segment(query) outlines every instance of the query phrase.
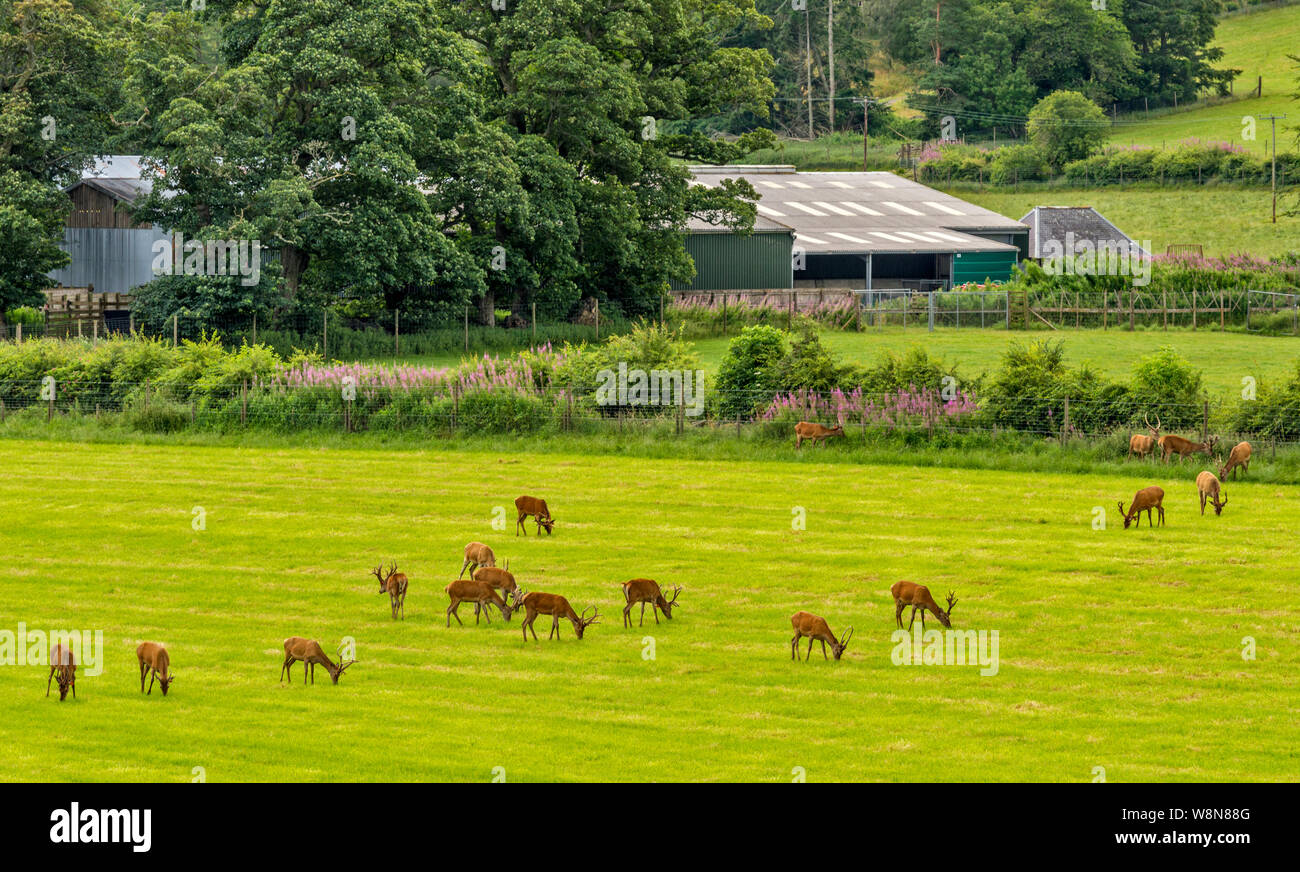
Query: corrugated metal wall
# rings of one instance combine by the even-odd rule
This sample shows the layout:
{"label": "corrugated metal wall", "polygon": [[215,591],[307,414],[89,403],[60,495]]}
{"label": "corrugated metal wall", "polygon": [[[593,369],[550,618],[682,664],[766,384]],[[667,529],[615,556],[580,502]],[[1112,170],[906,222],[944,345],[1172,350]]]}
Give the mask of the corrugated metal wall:
{"label": "corrugated metal wall", "polygon": [[955,254],[953,258],[952,284],[962,284],[970,282],[1005,281],[1010,278],[1012,269],[1017,261],[1017,252],[968,252]]}
{"label": "corrugated metal wall", "polygon": [[153,280],[152,265],[155,256],[151,248],[155,241],[168,239],[167,232],[150,229],[110,229],[65,227],[62,248],[70,254],[72,260],[68,266],[48,274],[53,282],[70,287],[86,287],[92,285],[97,292],[124,292]]}
{"label": "corrugated metal wall", "polygon": [[787,289],[792,287],[792,257],[793,235],[787,232],[756,232],[746,237],[725,233],[691,233],[686,236],[685,245],[696,266],[697,274],[694,283],[672,282],[673,290],[714,290]]}

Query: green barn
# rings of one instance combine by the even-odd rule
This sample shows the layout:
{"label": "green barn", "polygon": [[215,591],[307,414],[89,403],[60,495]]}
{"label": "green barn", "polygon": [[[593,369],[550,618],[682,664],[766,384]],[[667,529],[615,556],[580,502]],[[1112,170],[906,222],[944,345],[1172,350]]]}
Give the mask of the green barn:
{"label": "green barn", "polygon": [[688,224],[686,245],[698,272],[693,283],[673,283],[674,290],[836,289],[845,290],[940,290],[971,282],[1004,282],[1028,251],[1027,225],[888,172],[798,172],[787,166],[692,167],[696,183],[715,187],[728,177],[748,180],[760,194],[754,233],[745,237],[699,220]]}

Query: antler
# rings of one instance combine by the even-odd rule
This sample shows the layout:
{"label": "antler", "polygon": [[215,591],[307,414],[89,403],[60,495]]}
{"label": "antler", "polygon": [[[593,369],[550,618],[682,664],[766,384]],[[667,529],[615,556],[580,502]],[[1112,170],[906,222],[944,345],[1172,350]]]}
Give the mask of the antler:
{"label": "antler", "polygon": [[850,625],[846,630],[840,641],[840,648],[845,649],[854,632],[854,628]]}
{"label": "antler", "polygon": [[953,592],[951,590],[947,596],[947,603],[948,607],[947,612],[950,615],[957,601]]}
{"label": "antler", "polygon": [[[583,610],[583,611],[579,617],[580,622],[585,626],[588,626],[597,622],[598,622],[599,616],[598,610],[593,606],[589,606]],[[585,616],[589,610],[593,611],[593,616],[589,619]]]}
{"label": "antler", "polygon": [[679,595],[682,590],[682,586],[674,586],[671,598],[668,602],[671,605],[675,604]]}

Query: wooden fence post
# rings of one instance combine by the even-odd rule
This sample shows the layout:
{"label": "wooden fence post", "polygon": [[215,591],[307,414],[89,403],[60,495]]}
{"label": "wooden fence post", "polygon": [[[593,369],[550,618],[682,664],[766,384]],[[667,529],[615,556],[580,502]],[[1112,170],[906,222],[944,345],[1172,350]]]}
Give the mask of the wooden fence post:
{"label": "wooden fence post", "polygon": [[453,383],[453,410],[451,422],[451,428],[454,433],[456,428],[458,419],[459,403],[459,380]]}
{"label": "wooden fence post", "polygon": [[1064,407],[1063,424],[1061,434],[1061,442],[1063,445],[1068,441],[1070,426],[1070,405],[1069,396],[1067,395],[1064,400]]}
{"label": "wooden fence post", "polygon": [[246,427],[247,419],[247,390],[248,384],[247,380],[244,380],[241,385],[241,427]]}
{"label": "wooden fence post", "polygon": [[1208,442],[1208,427],[1209,407],[1208,400],[1205,400],[1203,408],[1203,418],[1202,441],[1203,443]]}

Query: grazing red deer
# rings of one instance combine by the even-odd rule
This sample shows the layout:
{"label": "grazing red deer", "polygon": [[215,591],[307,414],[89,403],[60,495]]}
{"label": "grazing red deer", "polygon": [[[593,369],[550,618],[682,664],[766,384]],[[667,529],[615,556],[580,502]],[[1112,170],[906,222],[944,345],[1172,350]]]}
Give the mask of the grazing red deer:
{"label": "grazing red deer", "polygon": [[928,610],[946,627],[951,627],[950,614],[957,600],[952,592],[948,593],[946,610],[939,607],[926,586],[906,581],[898,581],[890,589],[895,600],[896,608],[896,622],[898,627],[902,629],[901,614],[906,606],[912,606],[912,614],[907,628],[910,632],[918,611],[921,613],[923,628],[925,624],[925,615]]}
{"label": "grazing red deer", "polygon": [[492,551],[487,545],[477,542],[471,542],[466,545],[464,551],[464,561],[461,572],[458,574],[458,578],[462,577],[467,567],[471,570],[471,577],[476,569],[481,566],[495,567],[495,557]]}
{"label": "grazing red deer", "polygon": [[1160,420],[1158,416],[1156,425],[1152,426],[1145,414],[1144,421],[1150,431],[1150,435],[1134,434],[1130,437],[1129,450],[1130,456],[1136,455],[1140,458],[1153,457],[1159,439]]}
{"label": "grazing red deer", "polygon": [[[559,618],[567,618],[573,626],[578,639],[582,639],[585,629],[598,621],[599,615],[595,607],[588,607],[579,616],[565,597],[546,593],[525,592],[521,590],[516,592],[515,601],[515,609],[522,607],[526,612],[522,623],[525,642],[531,629],[534,640],[538,640],[532,624],[539,614],[552,616],[552,628],[548,638],[560,638]],[[586,618],[587,610],[593,611],[592,617]]]}
{"label": "grazing red deer", "polygon": [[[508,599],[518,588],[515,578],[508,570],[508,559],[504,568],[488,567],[481,567],[473,572],[473,580],[487,583],[495,589],[501,592],[502,597]],[[475,605],[476,619],[481,606],[476,601]]]}
{"label": "grazing red deer", "polygon": [[1210,455],[1219,438],[1211,436],[1207,442],[1194,442],[1185,438],[1174,435],[1166,435],[1159,438],[1158,443],[1162,450],[1162,460],[1167,463],[1171,454],[1177,454],[1181,463],[1184,458],[1198,452],[1203,452]]}
{"label": "grazing red deer", "polygon": [[1231,451],[1226,463],[1219,468],[1218,478],[1222,481],[1226,481],[1226,476],[1230,470],[1233,475],[1233,480],[1237,478],[1237,467],[1241,468],[1243,473],[1247,472],[1252,453],[1252,445],[1248,442],[1244,441],[1237,444]]}
{"label": "grazing red deer", "polygon": [[800,421],[795,427],[796,448],[800,448],[805,439],[809,440],[816,444],[820,441],[833,437],[843,437],[845,433],[842,425],[829,428],[819,424]]}
{"label": "grazing red deer", "polygon": [[1227,503],[1226,494],[1220,503],[1221,484],[1219,479],[1211,472],[1207,470],[1201,472],[1197,477],[1196,482],[1199,494],[1201,513],[1204,517],[1207,498],[1214,508],[1216,516],[1220,515]]}
{"label": "grazing red deer", "polygon": [[60,701],[64,701],[70,689],[75,700],[75,677],[76,667],[75,658],[70,648],[61,643],[57,643],[50,651],[50,675],[47,679],[47,698],[50,692],[51,681],[56,679],[60,690]]}
{"label": "grazing red deer", "polygon": [[146,693],[144,684],[146,673],[150,676],[148,692],[150,696],[155,678],[158,680],[163,696],[167,695],[169,687],[175,676],[170,671],[170,660],[168,651],[163,645],[151,642],[144,642],[138,645],[136,652],[139,664],[141,691]]}
{"label": "grazing red deer", "polygon": [[630,609],[637,603],[641,604],[640,625],[644,624],[644,611],[647,604],[651,604],[656,623],[659,623],[658,612],[662,610],[666,618],[672,619],[671,612],[682,589],[679,585],[675,587],[671,599],[666,598],[662,592],[658,583],[649,579],[633,579],[622,584],[622,589],[625,600],[625,607],[623,611],[624,627],[630,627]]}
{"label": "grazing red deer", "polygon": [[528,496],[520,496],[514,501],[518,512],[517,523],[517,536],[521,528],[526,537],[525,519],[531,516],[536,518],[538,536],[544,527],[548,534],[551,534],[554,524],[554,520],[551,516],[545,500]]}
{"label": "grazing red deer", "polygon": [[1145,510],[1147,514],[1149,526],[1152,526],[1151,512],[1153,508],[1157,511],[1160,525],[1164,526],[1165,514],[1162,504],[1164,492],[1159,486],[1152,486],[1138,490],[1131,504],[1130,509],[1126,511],[1121,500],[1118,504],[1120,512],[1124,517],[1124,528],[1128,529],[1133,519],[1137,517],[1137,526],[1140,527],[1140,513]]}
{"label": "grazing red deer", "polygon": [[800,638],[809,637],[808,651],[804,661],[809,660],[814,641],[820,641],[823,649],[824,659],[828,659],[825,645],[829,642],[835,660],[839,661],[854,631],[851,626],[847,628],[843,637],[837,639],[824,619],[805,611],[798,611],[791,619],[795,634],[791,641],[792,659],[797,659],[797,650]]}
{"label": "grazing red deer", "polygon": [[304,664],[304,684],[307,683],[309,670],[312,685],[314,685],[314,666],[318,664],[326,668],[332,680],[333,684],[337,685],[339,677],[348,667],[358,661],[352,660],[344,662],[342,658],[342,645],[339,649],[340,661],[337,665],[325,654],[318,641],[300,637],[289,637],[284,642],[285,659],[282,666],[281,678],[291,677],[291,664],[301,660]]}
{"label": "grazing red deer", "polygon": [[461,626],[464,625],[458,615],[458,607],[463,602],[475,602],[475,617],[477,626],[481,608],[484,618],[491,624],[489,604],[495,604],[501,612],[506,621],[510,620],[511,615],[516,607],[504,600],[488,582],[469,579],[465,580],[457,579],[450,583],[445,589],[450,599],[450,603],[446,611],[448,628],[453,615]]}
{"label": "grazing red deer", "polygon": [[385,570],[382,564],[372,570],[372,574],[378,579],[380,587],[379,594],[387,593],[390,597],[390,606],[393,620],[397,620],[399,612],[404,621],[404,601],[408,588],[408,579],[405,574],[397,572],[395,561],[390,568]]}

